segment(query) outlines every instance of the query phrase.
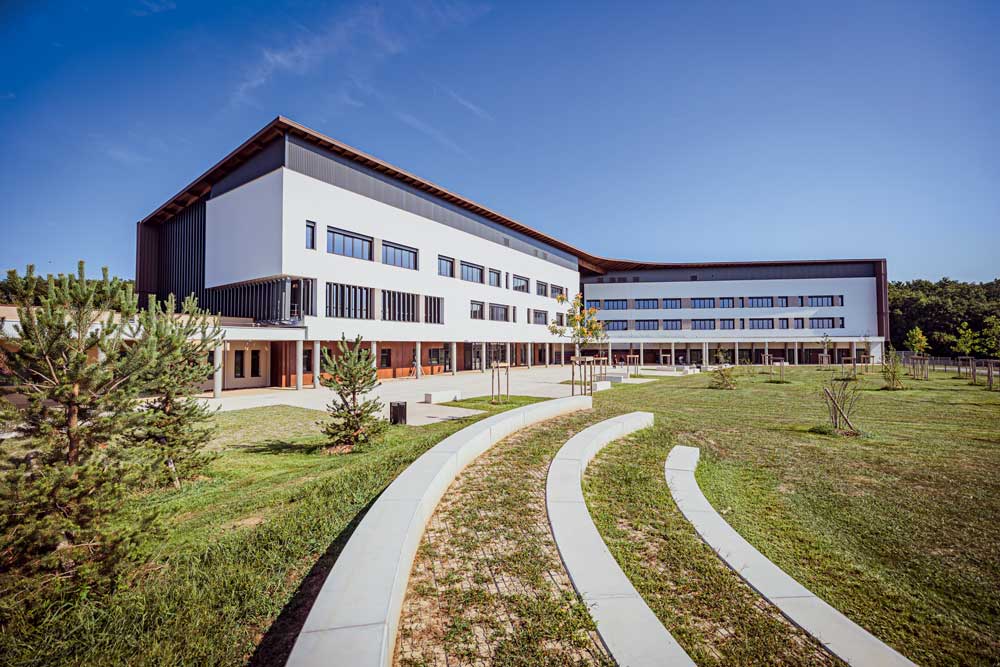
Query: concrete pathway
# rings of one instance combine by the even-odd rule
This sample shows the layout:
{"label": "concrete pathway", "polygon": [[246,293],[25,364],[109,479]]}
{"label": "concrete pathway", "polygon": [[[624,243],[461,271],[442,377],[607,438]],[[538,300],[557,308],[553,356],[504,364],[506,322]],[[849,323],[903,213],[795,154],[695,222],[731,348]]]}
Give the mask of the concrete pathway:
{"label": "concrete pathway", "polygon": [[854,667],[915,667],[913,663],[819,598],[765,557],[735,531],[715,510],[702,493],[694,474],[700,454],[698,447],[674,446],[665,463],[665,476],[677,506],[702,538],[720,557],[752,587],[772,603],[791,621],[816,638],[833,654]]}

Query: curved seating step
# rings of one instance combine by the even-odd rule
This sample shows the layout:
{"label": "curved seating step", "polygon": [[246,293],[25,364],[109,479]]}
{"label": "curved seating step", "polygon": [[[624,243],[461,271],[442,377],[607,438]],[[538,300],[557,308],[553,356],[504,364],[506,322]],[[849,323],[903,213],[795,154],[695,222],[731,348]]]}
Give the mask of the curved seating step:
{"label": "curved seating step", "polygon": [[772,603],[792,622],[817,639],[833,654],[853,667],[915,667],[913,663],[804,587],[763,555],[743,538],[718,514],[705,497],[696,481],[695,472],[700,455],[699,447],[674,446],[665,462],[665,477],[676,504],[704,541],[737,573],[753,588]]}
{"label": "curved seating step", "polygon": [[560,555],[574,587],[590,611],[602,641],[618,665],[633,667],[664,665],[693,667],[694,663],[662,624],[632,585],[608,549],[592,520],[584,500],[581,483],[585,469],[594,456],[607,444],[635,431],[652,426],[654,415],[647,412],[634,412],[601,422],[582,431],[565,443],[551,463],[546,481],[546,505],[550,523]]}
{"label": "curved seating step", "polygon": [[539,422],[592,407],[590,396],[577,396],[540,402],[488,417],[453,434],[423,454],[392,482],[371,507],[347,543],[321,588],[286,663],[290,667],[349,665],[353,667],[379,667],[391,665],[400,613],[415,555],[426,526],[443,494],[461,471],[490,447],[515,431]]}

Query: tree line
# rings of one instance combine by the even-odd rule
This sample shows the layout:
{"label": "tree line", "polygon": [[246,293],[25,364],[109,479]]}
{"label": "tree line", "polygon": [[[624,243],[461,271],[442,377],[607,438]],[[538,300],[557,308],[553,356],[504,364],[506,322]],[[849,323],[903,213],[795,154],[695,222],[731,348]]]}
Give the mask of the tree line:
{"label": "tree line", "polygon": [[900,281],[891,282],[888,289],[891,339],[894,346],[900,349],[914,349],[915,342],[923,347],[922,352],[937,356],[976,356],[986,358],[1000,358],[1000,279],[982,283],[955,281],[947,277],[935,282],[924,280]]}

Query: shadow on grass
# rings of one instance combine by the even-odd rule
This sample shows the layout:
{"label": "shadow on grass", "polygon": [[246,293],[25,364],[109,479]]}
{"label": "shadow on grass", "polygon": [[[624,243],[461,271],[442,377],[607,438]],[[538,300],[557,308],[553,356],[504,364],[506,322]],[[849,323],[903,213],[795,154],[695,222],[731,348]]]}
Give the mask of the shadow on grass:
{"label": "shadow on grass", "polygon": [[329,445],[325,442],[301,442],[278,440],[270,440],[258,444],[246,446],[236,446],[232,449],[245,453],[262,454],[312,454],[320,451]]}
{"label": "shadow on grass", "polygon": [[296,640],[326,579],[336,562],[345,545],[378,497],[376,497],[357,514],[353,519],[337,536],[328,548],[312,567],[275,620],[267,630],[247,663],[248,667],[283,667],[286,663]]}

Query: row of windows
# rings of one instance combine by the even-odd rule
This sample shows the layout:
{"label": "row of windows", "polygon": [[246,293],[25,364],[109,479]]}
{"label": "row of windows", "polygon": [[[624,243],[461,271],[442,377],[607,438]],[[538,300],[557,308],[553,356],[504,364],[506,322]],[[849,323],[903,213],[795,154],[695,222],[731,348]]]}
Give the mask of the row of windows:
{"label": "row of windows", "polygon": [[[693,330],[733,330],[737,328],[737,319],[692,319],[689,326]],[[634,320],[634,329],[638,331],[660,330],[661,322],[663,330],[682,330],[682,320],[678,319],[657,320],[653,319],[646,320]],[[775,318],[739,318],[739,329],[749,328],[753,330],[770,329],[775,329]],[[844,328],[844,318],[809,318],[809,329],[825,329]],[[778,318],[778,329],[788,329],[791,321],[795,329],[805,329],[805,318]],[[603,320],[603,324],[606,331],[619,331],[628,330],[629,320]]]}
{"label": "row of windows", "polygon": [[[841,294],[837,296],[825,295],[826,296],[770,297],[722,297],[718,299],[718,308],[735,308],[738,302],[739,308],[762,308],[781,307],[788,307],[790,299],[800,307],[833,307],[835,303],[840,306],[844,306],[844,298]],[[629,299],[604,299],[603,310],[627,310],[629,306]],[[634,299],[634,309],[660,309],[661,300],[653,298]],[[705,309],[716,308],[717,298],[692,298],[690,307],[696,309]],[[662,309],[682,309],[682,298],[663,298]],[[603,309],[601,300],[586,300],[587,308]]]}
{"label": "row of windows", "polygon": [[[483,284],[488,277],[488,284],[492,287],[506,287],[518,292],[530,293],[530,279],[519,275],[505,274],[496,269],[489,269],[471,262],[461,261],[459,269],[459,277],[465,281]],[[556,298],[565,294],[564,288],[541,281],[536,281],[536,295]],[[455,260],[449,257],[438,255],[438,274],[444,277],[455,278]]]}
{"label": "row of windows", "polygon": [[[246,377],[245,360],[245,350],[236,350],[234,353],[234,378],[242,378]],[[250,350],[250,377],[261,377],[260,350]],[[210,358],[210,362],[214,364],[214,354]]]}
{"label": "row of windows", "polygon": [[[326,233],[326,251],[329,253],[369,261],[373,261],[374,240],[370,237],[327,226]],[[413,270],[418,270],[418,250],[404,245],[383,241],[381,262],[385,264]],[[307,221],[305,243],[307,249],[316,249],[317,226],[315,222]]]}
{"label": "row of windows", "polygon": [[[374,289],[366,287],[336,283],[326,283],[326,317],[373,320],[375,314],[373,301]],[[383,290],[382,295],[382,319],[388,321],[419,322],[419,314],[417,308],[419,296],[411,293]],[[424,296],[424,322],[443,325],[443,297]]]}

